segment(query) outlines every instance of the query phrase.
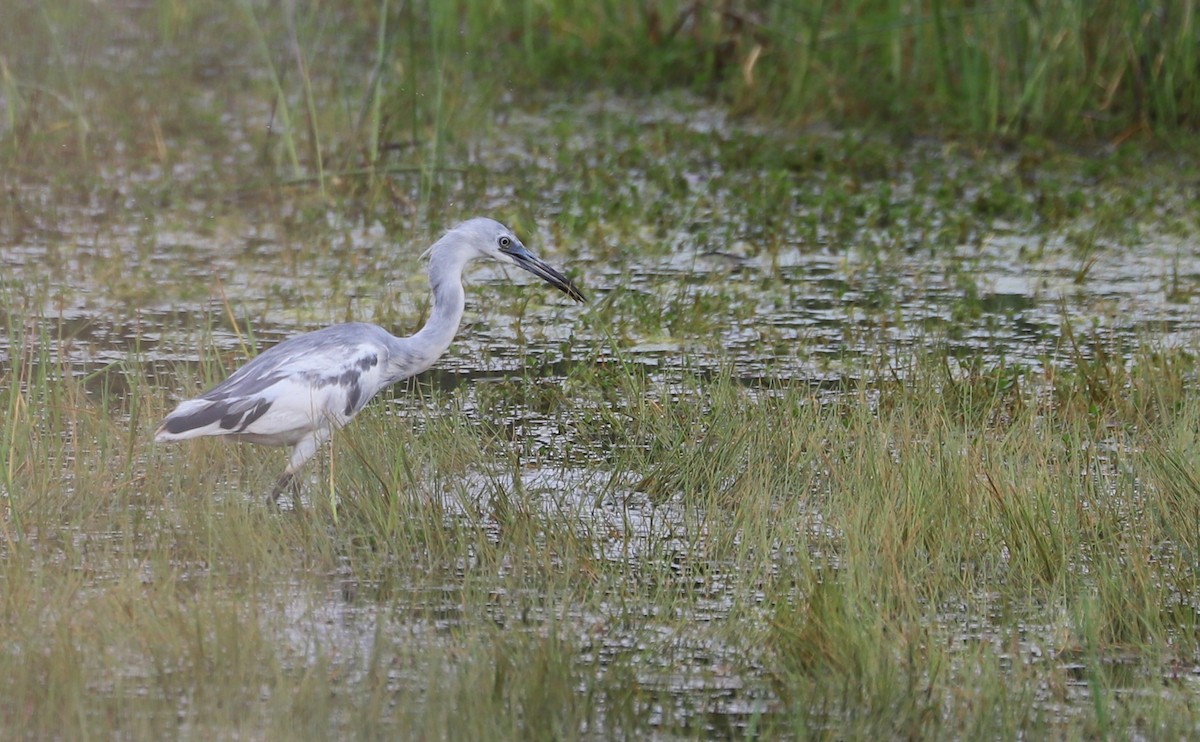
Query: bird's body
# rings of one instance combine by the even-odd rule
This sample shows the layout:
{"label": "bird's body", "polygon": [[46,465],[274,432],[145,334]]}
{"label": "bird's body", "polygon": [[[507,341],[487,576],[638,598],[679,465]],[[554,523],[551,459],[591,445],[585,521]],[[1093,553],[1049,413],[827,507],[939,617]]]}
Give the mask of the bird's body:
{"label": "bird's body", "polygon": [[429,249],[429,274],[434,306],[426,326],[410,337],[397,337],[377,325],[362,323],[338,324],[291,338],[260,354],[221,383],[197,397],[183,402],[158,426],[157,441],[183,440],[203,436],[223,436],[264,445],[293,446],[289,463],[271,494],[272,503],[294,480],[294,476],[336,429],[348,423],[379,391],[429,368],[448,348],[460,324],[466,302],[460,276],[469,260],[485,257],[515,264],[532,272],[579,301],[584,297],[570,280],[529,253],[511,231],[492,219],[472,219],[455,227]]}

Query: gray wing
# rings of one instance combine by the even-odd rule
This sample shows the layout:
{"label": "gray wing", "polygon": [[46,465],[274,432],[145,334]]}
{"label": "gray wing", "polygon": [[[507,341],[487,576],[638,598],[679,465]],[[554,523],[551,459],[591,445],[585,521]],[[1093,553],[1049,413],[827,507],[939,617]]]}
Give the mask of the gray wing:
{"label": "gray wing", "polygon": [[158,438],[164,440],[210,435],[236,434],[286,440],[318,424],[318,416],[332,417],[335,423],[342,424],[359,411],[382,387],[391,347],[395,339],[380,327],[362,322],[333,326],[285,340],[253,359],[225,380],[194,399],[184,402],[159,425]]}

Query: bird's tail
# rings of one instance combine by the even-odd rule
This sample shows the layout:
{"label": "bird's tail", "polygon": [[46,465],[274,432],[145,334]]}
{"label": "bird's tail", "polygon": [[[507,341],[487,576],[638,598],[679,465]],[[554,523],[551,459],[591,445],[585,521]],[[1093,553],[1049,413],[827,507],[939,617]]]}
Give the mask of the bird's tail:
{"label": "bird's tail", "polygon": [[182,403],[161,422],[155,433],[155,440],[160,442],[190,439],[203,436],[237,434],[243,432],[247,426],[262,415],[270,405],[268,401],[255,399],[232,402],[222,400],[192,399]]}

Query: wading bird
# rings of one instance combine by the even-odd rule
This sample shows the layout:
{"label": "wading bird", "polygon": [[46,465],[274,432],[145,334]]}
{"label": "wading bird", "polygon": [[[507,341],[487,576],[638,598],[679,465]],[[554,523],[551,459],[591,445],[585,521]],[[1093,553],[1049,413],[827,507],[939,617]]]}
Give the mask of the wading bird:
{"label": "wading bird", "polygon": [[425,327],[410,337],[396,337],[377,325],[362,323],[339,324],[290,338],[251,360],[221,383],[193,399],[182,402],[157,428],[155,441],[174,441],[206,436],[223,436],[258,444],[292,447],[289,463],[272,490],[267,503],[274,505],[284,490],[290,488],[294,499],[300,489],[296,474],[333,432],[351,420],[379,391],[429,368],[448,349],[460,324],[466,303],[461,276],[467,263],[480,257],[524,268],[579,302],[586,298],[571,280],[533,255],[507,227],[489,218],[474,218],[455,226],[424,253],[429,261],[428,275],[433,297],[433,309]]}

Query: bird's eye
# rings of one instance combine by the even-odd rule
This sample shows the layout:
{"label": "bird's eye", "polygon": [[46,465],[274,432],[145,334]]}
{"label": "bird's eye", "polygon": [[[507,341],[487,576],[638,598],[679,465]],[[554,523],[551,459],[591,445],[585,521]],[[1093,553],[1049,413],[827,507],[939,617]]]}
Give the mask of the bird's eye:
{"label": "bird's eye", "polygon": [[499,247],[502,249],[508,249],[512,243],[511,239],[507,236],[501,236],[499,239]]}

